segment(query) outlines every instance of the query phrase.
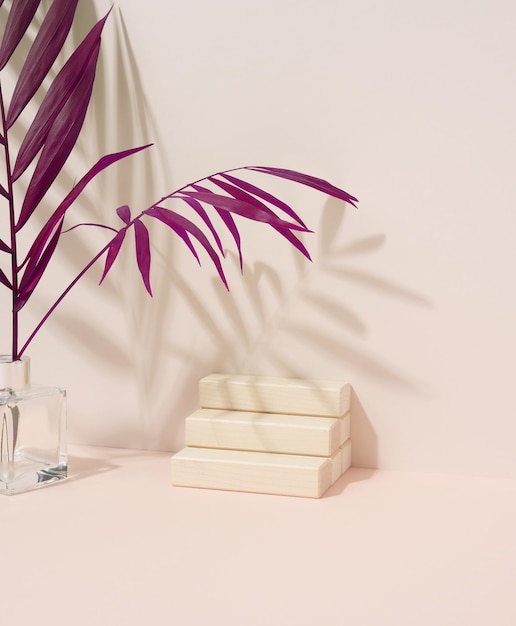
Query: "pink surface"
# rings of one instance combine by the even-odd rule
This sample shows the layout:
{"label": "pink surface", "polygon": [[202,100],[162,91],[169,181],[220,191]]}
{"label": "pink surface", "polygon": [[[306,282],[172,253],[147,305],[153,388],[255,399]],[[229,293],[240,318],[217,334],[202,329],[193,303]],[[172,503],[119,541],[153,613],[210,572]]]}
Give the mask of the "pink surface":
{"label": "pink surface", "polygon": [[514,582],[516,578],[516,481],[350,469],[321,500],[315,500],[170,487],[170,455],[117,449],[76,447],[71,450],[71,480],[39,491],[0,500],[0,518],[3,538],[0,577],[2,623],[70,625],[112,624],[245,625],[312,626],[322,624],[348,624],[352,626],[515,625]]}

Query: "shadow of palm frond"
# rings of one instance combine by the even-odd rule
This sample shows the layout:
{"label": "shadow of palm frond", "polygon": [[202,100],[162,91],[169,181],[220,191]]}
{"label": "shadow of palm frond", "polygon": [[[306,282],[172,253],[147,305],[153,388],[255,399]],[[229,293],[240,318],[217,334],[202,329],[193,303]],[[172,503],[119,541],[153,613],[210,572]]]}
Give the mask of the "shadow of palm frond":
{"label": "shadow of palm frond", "polygon": [[313,308],[316,312],[322,312],[329,320],[341,325],[345,326],[350,330],[358,335],[365,335],[367,328],[364,323],[356,313],[352,311],[349,307],[338,301],[329,297],[325,294],[321,293],[311,292],[308,287],[302,295],[304,302]]}
{"label": "shadow of palm frond", "polygon": [[[357,371],[383,385],[393,386],[405,391],[416,391],[418,386],[409,372],[404,372],[392,362],[385,361],[366,351],[363,342],[359,345],[351,339],[367,337],[367,327],[359,312],[352,309],[345,285],[350,281],[381,297],[395,298],[411,306],[428,308],[432,305],[426,297],[382,275],[356,268],[357,258],[380,252],[387,238],[382,234],[376,234],[339,244],[345,234],[345,220],[347,208],[330,199],[321,212],[317,238],[319,252],[314,268],[298,255],[293,257],[297,277],[295,286],[275,265],[263,261],[245,265],[239,301],[229,298],[222,289],[218,295],[219,308],[232,323],[227,331],[214,321],[213,302],[201,297],[176,273],[173,285],[187,302],[190,311],[211,338],[211,353],[198,356],[182,347],[180,343],[168,343],[166,349],[182,355],[186,367],[184,393],[191,401],[174,406],[173,399],[163,407],[171,416],[161,431],[161,442],[177,441],[177,433],[182,427],[183,417],[196,408],[197,381],[203,376],[214,371],[233,373],[262,374],[272,373],[297,378],[318,378],[317,366],[310,366],[310,354],[324,358],[334,364],[335,378],[349,380],[351,371]],[[377,462],[377,437],[364,405],[354,389],[351,402],[353,415],[352,433],[354,444],[353,465],[357,467],[375,467]],[[319,286],[321,275],[331,276],[341,286],[330,291]],[[332,323],[325,325],[297,321],[301,314],[303,320],[311,319],[310,310]],[[304,358],[291,351],[288,344],[289,338],[300,345]],[[243,311],[251,308],[254,312],[253,325],[246,324]],[[237,267],[237,254],[229,253],[227,260]],[[268,306],[263,302],[266,294]]]}
{"label": "shadow of palm frond", "polygon": [[[70,158],[47,195],[46,202],[54,207],[68,192],[80,176],[103,155],[147,143],[152,135],[157,135],[144,95],[134,56],[120,12],[115,10],[110,16],[113,41],[103,40],[103,45],[112,44],[108,52],[102,50],[98,60],[94,91],[83,129]],[[158,179],[162,177],[165,164],[165,155],[157,148],[159,160],[144,153],[136,159],[129,159],[100,174],[85,190],[68,212],[65,228],[80,223],[102,223],[113,225],[118,220],[115,209],[126,202],[140,211],[158,194]],[[55,256],[48,268],[50,275],[54,267],[66,268],[66,277],[60,278],[59,287],[50,286],[46,274],[29,305],[36,317],[41,317],[52,301],[97,253],[110,238],[106,231],[97,231],[93,237],[91,227],[80,227],[62,236]],[[82,323],[84,333],[73,333],[66,305],[61,305],[52,316],[68,340],[76,341],[84,351],[94,352],[101,344],[107,346],[107,352],[113,354],[116,362],[120,364],[120,354],[110,348],[110,332],[91,316]],[[132,250],[122,252],[115,271],[119,280],[105,279],[109,287],[104,289],[101,296],[123,307],[128,298],[125,275],[135,271],[134,254]],[[80,3],[60,62],[77,47],[88,30],[100,17],[93,3]],[[80,281],[94,289],[99,279],[99,272],[89,271]],[[33,227],[42,228],[47,216],[44,211],[37,211],[33,216]],[[141,293],[136,306],[132,306],[129,310],[142,309],[146,305]],[[22,137],[28,126],[28,122],[18,130]],[[92,342],[86,340],[88,336],[97,338]],[[51,69],[51,77],[56,75],[57,70]],[[70,294],[64,302],[74,297]]]}
{"label": "shadow of palm frond", "polygon": [[[213,279],[209,296],[202,295],[174,268],[175,246],[164,229],[151,225],[154,245],[153,254],[168,271],[158,272],[154,291],[160,293],[160,305],[153,307],[142,289],[130,286],[139,279],[135,272],[134,252],[130,249],[117,260],[116,280],[110,279],[102,294],[121,307],[126,316],[130,339],[122,349],[115,345],[108,326],[104,327],[92,316],[80,322],[61,309],[54,314],[63,337],[82,350],[96,355],[102,349],[106,368],[135,368],[140,407],[152,407],[163,416],[149,446],[168,450],[186,413],[195,406],[198,379],[211,372],[265,373],[255,363],[256,357],[267,351],[267,365],[278,375],[317,378],[317,372],[311,370],[309,356],[317,354],[331,358],[338,376],[344,378],[349,365],[368,376],[407,388],[412,386],[411,374],[399,372],[353,345],[346,337],[333,332],[336,326],[349,338],[367,336],[367,325],[346,297],[346,282],[351,281],[382,296],[399,298],[411,306],[429,306],[427,299],[384,276],[370,273],[354,266],[350,261],[379,251],[385,243],[385,235],[375,234],[340,245],[349,213],[340,201],[328,200],[321,211],[317,238],[318,252],[315,272],[298,252],[292,249],[284,272],[270,261],[246,262],[237,298],[227,294],[221,284]],[[104,154],[143,144],[159,136],[146,101],[138,66],[121,13],[114,11],[113,54],[100,56],[91,110],[77,148],[78,162],[91,164]],[[114,209],[122,204],[144,208],[161,196],[160,184],[164,179],[170,185],[164,153],[157,148],[159,161],[146,154],[123,162],[96,180],[92,191],[82,195],[74,214],[78,222],[105,222],[105,205],[99,206],[97,198],[102,197],[116,220]],[[209,348],[198,354],[178,341],[163,340],[163,332],[175,298],[179,299],[209,338]],[[85,258],[92,258],[98,250],[89,237],[83,238],[77,230],[69,234],[56,260],[65,266],[72,277],[82,270]],[[157,374],[171,353],[182,360],[184,374],[155,398]],[[71,33],[71,43],[75,48],[84,34],[84,24],[94,24],[99,18],[93,3],[79,3],[79,14]],[[298,341],[307,357],[302,364],[296,356],[282,350],[282,337],[291,335]],[[72,186],[76,177],[73,168],[66,168],[58,180],[59,194],[62,198]],[[298,316],[308,319],[314,311],[332,323],[332,328],[297,322]],[[342,286],[330,292],[318,285],[319,277],[333,276]],[[234,268],[238,267],[238,255],[230,251],[225,261]],[[94,274],[87,274],[84,280],[92,286],[98,281]],[[42,305],[37,298],[33,305],[38,314]],[[362,430],[368,417],[362,410]],[[221,316],[228,323],[221,325],[216,319]]]}
{"label": "shadow of palm frond", "polygon": [[[317,370],[310,367],[310,354],[328,358],[335,366],[336,378],[349,379],[349,370],[359,371],[369,378],[409,391],[417,387],[410,374],[399,370],[395,365],[380,359],[346,338],[358,337],[362,339],[367,335],[367,327],[360,314],[351,307],[346,294],[345,282],[351,280],[382,297],[396,297],[411,306],[431,306],[427,298],[385,277],[354,268],[351,263],[361,256],[379,252],[385,241],[385,236],[376,234],[340,245],[344,232],[346,209],[329,200],[321,211],[318,239],[319,254],[314,267],[302,260],[295,250],[291,251],[297,275],[296,283],[270,262],[245,263],[237,300],[220,287],[214,299],[201,296],[179,273],[172,271],[171,280],[173,287],[185,303],[189,311],[210,338],[210,352],[197,355],[179,342],[167,342],[161,348],[184,358],[186,385],[190,400],[177,403],[172,396],[166,406],[171,417],[162,430],[162,442],[173,441],[177,429],[181,428],[183,417],[196,407],[197,380],[212,371],[254,374],[274,374],[300,378],[307,377],[318,378]],[[376,437],[366,412],[355,393],[353,400],[356,438],[365,452],[357,457],[357,465],[374,466],[376,455]],[[343,286],[328,292],[318,286],[321,275],[329,274]],[[291,354],[284,341],[290,337],[299,344],[305,357],[301,362],[297,354]],[[332,322],[331,326],[298,321],[300,314],[305,321],[311,318],[311,310]],[[238,268],[238,255],[229,251],[226,259],[234,268]],[[215,321],[219,314],[223,317],[224,325]],[[250,309],[253,313],[252,322],[247,317]],[[339,326],[342,332],[336,336],[335,329]],[[275,236],[267,231],[264,236]],[[270,370],[264,370],[264,362]]]}
{"label": "shadow of palm frond", "polygon": [[[376,234],[341,245],[337,244],[345,228],[346,208],[339,202],[330,198],[322,209],[317,237],[318,253],[314,269],[304,262],[299,266],[298,277],[294,295],[276,268],[269,266],[266,273],[273,278],[275,287],[274,292],[277,300],[275,313],[271,316],[265,316],[262,309],[260,333],[267,332],[267,326],[280,327],[284,332],[296,335],[299,341],[309,349],[342,360],[343,365],[352,362],[354,366],[368,374],[410,386],[410,374],[393,373],[388,365],[371,356],[365,355],[335,334],[335,328],[351,336],[367,336],[367,327],[358,311],[353,310],[345,289],[347,281],[357,283],[365,289],[376,292],[380,295],[400,299],[408,304],[426,307],[432,306],[426,297],[387,278],[355,267],[352,263],[358,257],[378,252],[385,243],[385,235]],[[310,319],[311,315],[303,312],[306,307],[332,323],[331,327],[312,324],[299,325],[296,318]],[[261,301],[260,283],[254,280],[251,273],[251,280],[245,280],[246,296],[255,303]],[[274,357],[270,359],[286,375],[292,375],[297,369],[295,362],[289,364]],[[318,285],[325,276],[330,276],[343,286],[328,291],[328,286],[322,288]],[[264,272],[263,262],[259,271]],[[291,302],[295,296],[295,306]],[[247,366],[253,368],[248,361]]]}

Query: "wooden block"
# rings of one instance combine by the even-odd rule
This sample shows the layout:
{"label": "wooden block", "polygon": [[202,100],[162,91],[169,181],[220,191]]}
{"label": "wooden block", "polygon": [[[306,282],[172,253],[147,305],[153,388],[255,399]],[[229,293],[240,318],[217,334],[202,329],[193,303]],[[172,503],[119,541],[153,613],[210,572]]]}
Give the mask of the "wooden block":
{"label": "wooden block", "polygon": [[351,439],[348,439],[341,448],[342,452],[342,474],[351,466],[351,462],[352,444]]}
{"label": "wooden block", "polygon": [[185,439],[188,446],[246,450],[307,455],[330,456],[349,438],[349,413],[340,418],[321,418],[312,416],[232,411],[213,409],[200,409],[185,419]]}
{"label": "wooden block", "polygon": [[339,439],[340,439],[340,445],[346,442],[350,437],[350,412],[345,413],[339,420],[341,431]]}
{"label": "wooden block", "polygon": [[350,384],[338,381],[312,380],[219,374],[213,374],[201,379],[199,386],[201,407],[219,409],[320,416],[325,417],[340,417],[349,410],[350,400]]}
{"label": "wooden block", "polygon": [[203,448],[193,448],[187,447],[172,457],[172,485],[206,488],[319,498],[332,483],[332,463],[329,458],[321,457]]}
{"label": "wooden block", "polygon": [[332,465],[332,484],[351,466],[351,441],[349,438],[344,444],[340,446],[330,458]]}
{"label": "wooden block", "polygon": [[342,475],[342,448],[339,447],[336,451],[330,458],[332,465],[332,474],[331,485]]}

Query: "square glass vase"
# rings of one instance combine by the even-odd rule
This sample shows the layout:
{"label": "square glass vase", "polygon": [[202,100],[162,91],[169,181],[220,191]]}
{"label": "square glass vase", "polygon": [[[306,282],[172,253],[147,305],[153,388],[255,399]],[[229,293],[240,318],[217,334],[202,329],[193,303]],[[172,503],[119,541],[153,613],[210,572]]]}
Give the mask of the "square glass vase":
{"label": "square glass vase", "polygon": [[28,357],[24,357],[19,361],[11,361],[9,357],[0,356],[0,494],[11,495],[35,489],[65,479],[67,474],[66,431],[66,392],[59,388],[34,386],[30,385],[30,363]]}

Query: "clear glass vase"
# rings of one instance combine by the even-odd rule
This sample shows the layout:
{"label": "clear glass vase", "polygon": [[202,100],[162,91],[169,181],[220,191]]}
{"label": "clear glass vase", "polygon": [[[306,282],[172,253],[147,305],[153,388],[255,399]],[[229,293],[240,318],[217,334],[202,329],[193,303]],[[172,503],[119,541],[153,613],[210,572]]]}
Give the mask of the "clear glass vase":
{"label": "clear glass vase", "polygon": [[35,489],[66,478],[67,474],[66,433],[66,393],[63,389],[34,386],[30,385],[30,361],[28,356],[13,362],[9,356],[0,356],[0,494],[10,495]]}

